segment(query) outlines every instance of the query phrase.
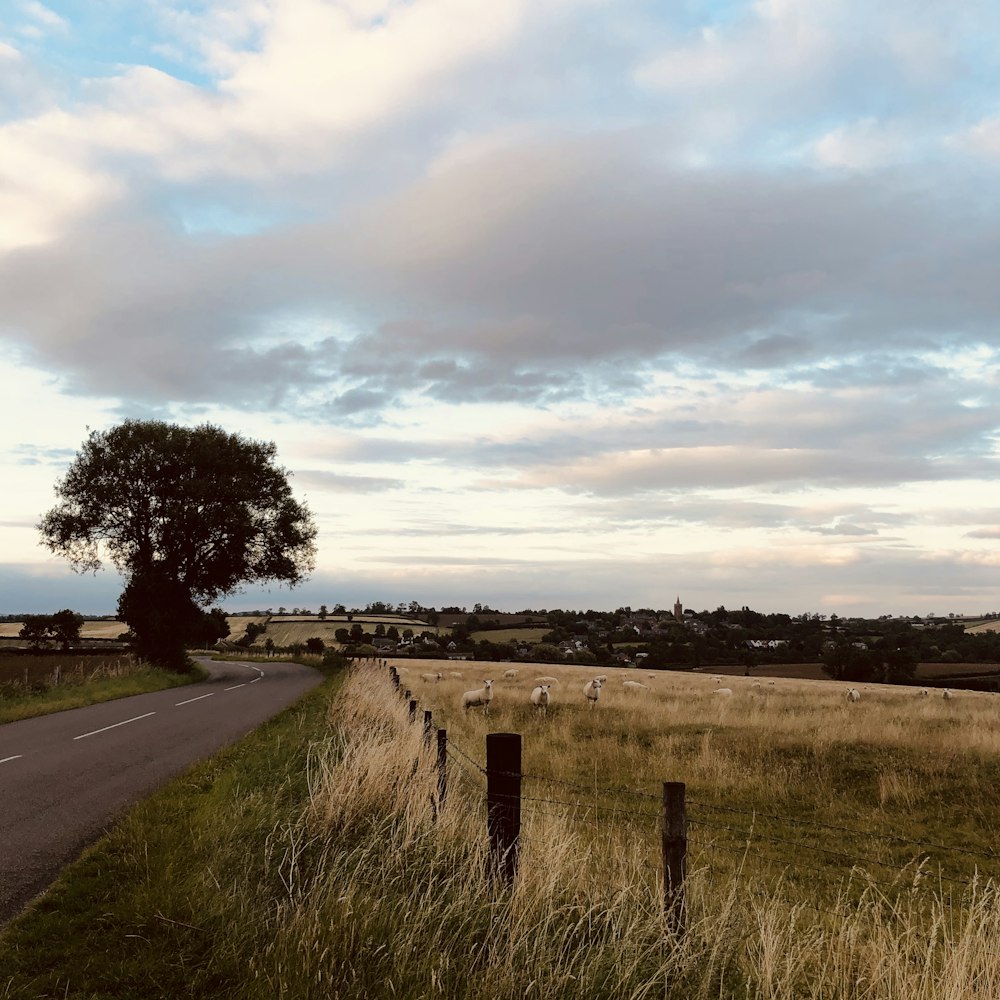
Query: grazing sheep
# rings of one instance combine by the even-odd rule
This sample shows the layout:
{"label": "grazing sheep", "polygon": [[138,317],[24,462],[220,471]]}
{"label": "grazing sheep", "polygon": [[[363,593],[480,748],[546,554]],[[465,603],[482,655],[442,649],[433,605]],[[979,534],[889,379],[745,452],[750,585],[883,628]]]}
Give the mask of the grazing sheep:
{"label": "grazing sheep", "polygon": [[719,676],[715,676],[714,678],[713,676],[713,680],[716,684],[721,683],[723,677]]}
{"label": "grazing sheep", "polygon": [[918,690],[918,697],[929,697],[929,690],[926,688],[922,688]]}
{"label": "grazing sheep", "polygon": [[465,692],[462,696],[462,708],[467,711],[471,707],[483,706],[485,715],[489,713],[489,708],[493,695],[492,687],[493,683],[493,679],[486,679],[482,688]]}
{"label": "grazing sheep", "polygon": [[593,709],[599,697],[599,693],[602,686],[602,682],[600,678],[594,678],[583,687],[583,692],[588,700],[590,708]]}
{"label": "grazing sheep", "polygon": [[731,688],[717,688],[712,692],[713,694],[728,698],[733,696],[733,692]]}
{"label": "grazing sheep", "polygon": [[608,675],[601,674],[592,679],[598,681],[603,685],[608,682]]}
{"label": "grazing sheep", "polygon": [[848,689],[846,696],[847,702],[859,702],[861,699],[860,691],[856,688],[853,687]]}
{"label": "grazing sheep", "polygon": [[543,717],[547,715],[547,708],[551,701],[550,690],[550,685],[546,684],[535,687],[530,696],[530,703],[535,706]]}
{"label": "grazing sheep", "polygon": [[504,672],[503,677],[506,679],[515,679],[518,675],[519,671],[516,669],[509,669]]}
{"label": "grazing sheep", "polygon": [[951,689],[945,688],[943,692],[942,696],[944,700],[951,700],[954,696],[953,691],[952,693]]}
{"label": "grazing sheep", "polygon": [[463,674],[459,672],[453,672],[448,675],[452,678],[459,679],[463,679]]}
{"label": "grazing sheep", "polygon": [[649,672],[651,673],[647,673],[647,678],[650,679],[656,679],[656,673]]}
{"label": "grazing sheep", "polygon": [[536,684],[558,685],[559,682],[557,678],[550,676],[540,676],[535,679]]}
{"label": "grazing sheep", "polygon": [[626,692],[646,691],[650,690],[649,686],[637,681],[631,680],[625,680],[623,683],[623,687]]}
{"label": "grazing sheep", "polygon": [[422,680],[426,682],[436,682],[443,678],[441,672],[437,672],[435,673],[423,673],[420,675]]}
{"label": "grazing sheep", "polygon": [[760,681],[754,681],[751,686],[752,688],[756,688],[757,689],[761,688],[761,684]]}

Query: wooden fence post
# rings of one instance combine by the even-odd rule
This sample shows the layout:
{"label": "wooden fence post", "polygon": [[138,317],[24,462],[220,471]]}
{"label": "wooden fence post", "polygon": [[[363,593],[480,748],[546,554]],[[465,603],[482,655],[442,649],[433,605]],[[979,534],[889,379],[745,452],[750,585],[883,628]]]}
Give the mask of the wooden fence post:
{"label": "wooden fence post", "polygon": [[412,693],[410,689],[406,689],[402,691],[402,696],[404,700],[409,700]]}
{"label": "wooden fence post", "polygon": [[680,782],[664,782],[662,794],[663,811],[662,818],[662,846],[664,889],[664,911],[668,928],[674,934],[683,934],[685,929],[685,912],[684,885],[686,869],[687,825],[685,798],[685,784]]}
{"label": "wooden fence post", "polygon": [[443,809],[447,793],[447,730],[440,728],[437,732],[437,806],[436,813]]}
{"label": "wooden fence post", "polygon": [[409,702],[409,720],[412,724],[416,719],[416,715],[417,707],[418,703],[416,699],[411,698]]}
{"label": "wooden fence post", "polygon": [[513,733],[493,733],[486,736],[486,757],[488,826],[491,871],[496,876],[502,877],[508,886],[513,883],[517,870],[521,814],[521,735]]}
{"label": "wooden fence post", "polygon": [[430,746],[432,729],[432,721],[433,715],[432,710],[425,710],[423,718],[423,735],[424,741],[427,746]]}
{"label": "wooden fence post", "polygon": [[398,693],[400,685],[400,678],[398,672],[394,666],[389,668],[390,672],[390,678],[393,684],[394,688]]}

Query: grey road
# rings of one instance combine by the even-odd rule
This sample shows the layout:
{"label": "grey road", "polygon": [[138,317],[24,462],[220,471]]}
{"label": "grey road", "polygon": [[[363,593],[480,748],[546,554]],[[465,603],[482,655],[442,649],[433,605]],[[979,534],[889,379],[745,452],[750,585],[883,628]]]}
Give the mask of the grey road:
{"label": "grey road", "polygon": [[55,879],[61,869],[107,829],[126,808],[193,764],[243,736],[322,681],[320,673],[308,667],[289,663],[226,663],[199,660],[211,676],[208,681],[0,726],[0,924],[11,918]]}

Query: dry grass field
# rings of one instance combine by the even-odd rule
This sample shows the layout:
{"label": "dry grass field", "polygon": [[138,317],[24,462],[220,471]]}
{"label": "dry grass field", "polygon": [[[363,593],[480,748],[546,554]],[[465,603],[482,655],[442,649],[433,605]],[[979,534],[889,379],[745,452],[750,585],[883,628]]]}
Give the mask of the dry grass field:
{"label": "dry grass field", "polygon": [[[915,689],[864,685],[858,704],[845,701],[846,686],[829,681],[724,678],[732,696],[716,695],[714,675],[612,671],[596,708],[588,709],[580,688],[598,669],[549,665],[522,666],[515,680],[502,679],[509,664],[403,660],[404,682],[450,736],[450,798],[434,823],[435,766],[381,668],[355,670],[330,712],[336,735],[313,755],[311,807],[300,830],[283,836],[286,863],[298,844],[317,837],[328,844],[321,875],[289,893],[288,907],[261,957],[262,965],[283,970],[280,987],[299,997],[389,995],[412,997],[580,996],[858,1000],[959,1000],[1000,997],[1000,909],[992,878],[1000,873],[996,818],[1000,815],[1000,699],[985,694],[921,697]],[[485,878],[484,737],[495,730],[524,735],[521,871],[511,892]],[[660,782],[685,781],[689,802],[688,933],[676,940],[664,929],[659,854]],[[460,694],[490,676],[496,681],[492,711],[461,711]],[[547,718],[537,717],[527,696],[540,675],[558,678]],[[650,685],[650,691],[624,692],[626,677]],[[419,673],[440,670],[446,679],[425,683]]]}
{"label": "dry grass field", "polygon": [[[106,639],[117,639],[119,635],[127,630],[127,625],[119,621],[105,620],[107,621],[89,621],[83,623],[80,634],[82,638],[95,639],[99,638]],[[19,632],[24,624],[20,622],[14,623],[0,623],[0,638],[11,638],[18,637]]]}

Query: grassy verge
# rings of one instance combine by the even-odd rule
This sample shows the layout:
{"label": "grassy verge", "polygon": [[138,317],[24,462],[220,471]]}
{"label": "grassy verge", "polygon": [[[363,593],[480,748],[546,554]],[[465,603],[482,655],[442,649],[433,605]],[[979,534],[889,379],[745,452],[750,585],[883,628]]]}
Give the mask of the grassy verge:
{"label": "grassy verge", "polygon": [[[573,1000],[595,997],[678,1000],[955,1000],[1000,997],[1000,898],[975,859],[994,869],[991,836],[1000,799],[1000,745],[988,696],[922,701],[912,692],[866,689],[861,704],[849,705],[835,683],[777,682],[772,692],[733,682],[734,696],[716,699],[709,678],[657,677],[657,690],[640,696],[610,689],[594,712],[582,702],[583,668],[545,666],[560,677],[560,696],[546,720],[537,718],[527,701],[531,677],[499,686],[490,715],[460,712],[459,695],[487,667],[465,664],[464,677],[426,683],[411,673],[416,695],[448,729],[453,753],[446,807],[436,810],[434,753],[382,671],[355,670],[329,705],[330,682],[237,747],[192,772],[138,810],[0,939],[0,997],[211,997],[226,1000],[406,998]],[[525,784],[519,876],[509,888],[488,877],[483,775],[463,751],[481,759],[484,736],[497,730],[523,732]],[[665,777],[683,778],[690,791],[686,934],[676,937],[663,924],[657,785]],[[870,831],[870,840],[845,840],[847,827]],[[931,839],[976,853],[935,852]]]}
{"label": "grassy verge", "polygon": [[86,706],[125,697],[184,685],[204,680],[207,674],[196,664],[190,673],[182,674],[157,668],[126,655],[119,656],[70,658],[61,664],[50,657],[0,657],[0,724]]}
{"label": "grassy verge", "polygon": [[301,845],[286,835],[308,797],[307,756],[310,743],[325,737],[327,704],[341,680],[332,674],[324,684],[237,744],[187,772],[133,810],[115,829],[68,868],[50,891],[0,933],[0,998],[120,998],[243,997],[249,959],[266,945],[268,916],[286,897]]}

